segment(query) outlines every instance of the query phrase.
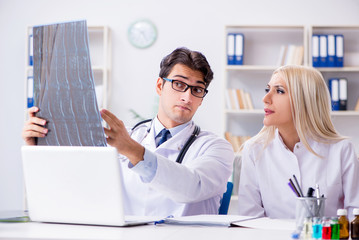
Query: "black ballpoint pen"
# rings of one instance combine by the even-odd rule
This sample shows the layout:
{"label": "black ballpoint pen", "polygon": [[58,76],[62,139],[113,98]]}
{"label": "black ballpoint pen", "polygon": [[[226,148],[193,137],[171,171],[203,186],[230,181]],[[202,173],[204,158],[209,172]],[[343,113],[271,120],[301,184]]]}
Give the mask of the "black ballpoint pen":
{"label": "black ballpoint pen", "polygon": [[293,177],[297,188],[299,192],[301,197],[304,197],[303,193],[299,184],[295,175],[293,173]]}

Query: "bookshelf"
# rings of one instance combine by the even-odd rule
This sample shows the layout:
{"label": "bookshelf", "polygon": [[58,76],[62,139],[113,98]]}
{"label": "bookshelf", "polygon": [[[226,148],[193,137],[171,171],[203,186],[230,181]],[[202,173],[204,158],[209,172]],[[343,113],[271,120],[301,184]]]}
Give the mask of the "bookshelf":
{"label": "bookshelf", "polygon": [[[111,63],[111,34],[110,29],[106,26],[88,26],[89,43],[91,62],[98,104],[99,108],[108,108],[109,91],[110,87]],[[30,61],[30,57],[32,49],[31,45],[30,36],[32,33],[32,26],[28,26],[26,30],[26,37],[25,50],[26,54],[25,67],[25,98],[24,109],[27,109],[28,107],[27,97],[32,94],[32,87],[31,76],[33,76],[33,67]],[[25,111],[25,120],[27,117],[27,111]]]}
{"label": "bookshelf", "polygon": [[349,25],[327,26],[313,25],[308,28],[308,39],[309,47],[308,51],[309,55],[309,65],[312,65],[312,59],[311,55],[312,49],[311,39],[313,34],[342,34],[344,37],[344,66],[339,68],[337,67],[325,68],[327,67],[317,68],[322,74],[327,83],[330,78],[346,78],[348,82],[347,91],[347,111],[332,111],[332,119],[337,130],[342,134],[349,137],[353,142],[357,152],[359,155],[359,129],[357,126],[359,119],[359,111],[354,111],[356,105],[359,100],[359,25]]}
{"label": "bookshelf", "polygon": [[[359,26],[255,26],[229,25],[225,27],[225,40],[228,33],[244,33],[243,61],[243,65],[227,65],[227,56],[226,54],[224,77],[225,90],[230,89],[241,89],[250,93],[254,109],[234,109],[229,106],[227,96],[226,97],[224,115],[224,132],[229,132],[234,135],[247,136],[252,136],[258,132],[262,126],[263,115],[264,117],[262,99],[264,95],[264,87],[269,80],[273,71],[280,66],[278,60],[281,51],[281,47],[290,45],[303,46],[304,52],[302,64],[312,66],[312,58],[311,54],[312,50],[311,39],[313,34],[342,34],[344,37],[344,67],[316,68],[322,73],[325,80],[336,77],[345,78],[348,80],[348,111],[332,111],[333,120],[337,129],[344,135],[351,137],[359,136],[359,130],[350,129],[350,122],[353,118],[357,121],[359,117],[359,112],[354,110],[358,100],[359,96]],[[224,44],[228,45],[226,39]]]}
{"label": "bookshelf", "polygon": [[[233,109],[233,107],[229,107],[228,101],[228,96],[225,95],[224,121],[224,130],[225,136],[231,135],[235,138],[245,139],[258,133],[262,127],[264,115],[262,99],[265,93],[264,89],[269,80],[273,72],[283,61],[283,47],[298,46],[302,46],[302,56],[301,63],[307,65],[308,63],[308,53],[307,30],[305,26],[262,26],[254,25],[250,26],[236,25],[225,26],[225,49],[227,50],[227,37],[228,33],[241,33],[244,35],[243,54],[243,65],[227,65],[227,52],[225,54],[224,81],[225,94],[229,94],[227,89],[240,89],[249,93],[252,101],[253,109]],[[240,179],[239,175],[241,166],[240,155],[236,154],[232,179],[234,185],[232,198],[236,196]],[[235,150],[238,148],[238,140],[232,138],[231,142]]]}
{"label": "bookshelf", "polygon": [[264,93],[264,89],[271,76],[272,72],[283,62],[283,56],[282,47],[297,46],[302,47],[302,57],[300,61],[303,64],[308,64],[307,44],[307,32],[305,26],[242,26],[230,25],[225,27],[225,40],[227,37],[228,33],[240,33],[244,34],[243,54],[243,65],[227,65],[227,52],[226,54],[225,71],[224,78],[225,90],[230,89],[243,89],[243,91],[250,93],[253,109],[237,109],[230,106],[226,97],[226,104],[224,112],[224,132],[229,132],[233,135],[238,136],[252,136],[259,132],[263,125],[262,123],[264,115],[262,100]]}
{"label": "bookshelf", "polygon": [[[224,131],[225,135],[243,136],[252,136],[259,132],[263,125],[264,112],[262,99],[265,94],[264,89],[269,80],[274,70],[281,65],[279,61],[283,46],[295,45],[296,46],[303,46],[304,51],[301,65],[312,66],[312,49],[311,40],[313,34],[342,34],[344,37],[344,67],[328,67],[316,68],[322,73],[325,80],[336,77],[348,79],[348,111],[332,111],[332,118],[336,129],[343,135],[350,137],[359,154],[359,128],[356,127],[359,120],[359,111],[354,111],[356,105],[359,97],[359,26],[267,26],[229,25],[225,27],[225,48],[224,87],[225,91],[224,126]],[[243,54],[243,65],[228,65],[227,60],[227,37],[228,33],[241,33],[244,35]],[[250,93],[254,109],[233,109],[228,102],[227,89],[241,89]],[[233,194],[236,195],[239,181],[240,161],[240,155],[236,154],[235,165],[233,176],[234,188]]]}

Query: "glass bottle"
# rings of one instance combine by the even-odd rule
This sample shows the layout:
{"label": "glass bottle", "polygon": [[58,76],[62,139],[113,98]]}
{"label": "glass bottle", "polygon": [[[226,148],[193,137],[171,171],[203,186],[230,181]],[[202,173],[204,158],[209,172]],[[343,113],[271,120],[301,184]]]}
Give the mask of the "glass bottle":
{"label": "glass bottle", "polygon": [[354,210],[353,208],[353,214],[355,217],[351,223],[351,236],[352,240],[358,240],[359,238],[359,208],[355,208]]}
{"label": "glass bottle", "polygon": [[303,227],[301,236],[303,236],[303,239],[308,240],[306,239],[310,240],[312,237],[312,219],[310,217],[306,217],[303,224]]}
{"label": "glass bottle", "polygon": [[338,222],[338,217],[332,217],[331,220],[331,239],[339,240],[340,236],[340,226]]}
{"label": "glass bottle", "polygon": [[326,217],[324,217],[322,221],[322,239],[331,239],[331,223],[330,218]]}
{"label": "glass bottle", "polygon": [[312,238],[315,239],[321,239],[322,237],[322,222],[320,217],[315,217],[313,218],[312,227]]}
{"label": "glass bottle", "polygon": [[338,221],[340,228],[340,239],[349,239],[349,221],[347,217],[347,210],[345,209],[338,209],[337,212],[338,217]]}

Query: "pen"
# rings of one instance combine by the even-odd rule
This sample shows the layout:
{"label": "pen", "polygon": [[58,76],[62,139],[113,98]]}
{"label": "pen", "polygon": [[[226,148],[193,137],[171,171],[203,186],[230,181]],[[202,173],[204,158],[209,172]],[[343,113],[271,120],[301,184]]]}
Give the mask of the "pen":
{"label": "pen", "polygon": [[289,179],[289,183],[288,184],[289,186],[296,195],[298,197],[300,197],[298,190],[296,189],[291,179]]}
{"label": "pen", "polygon": [[320,195],[319,184],[316,184],[316,197],[319,198],[320,198]]}
{"label": "pen", "polygon": [[161,219],[163,220],[156,221],[155,220],[154,225],[161,224],[165,223],[165,219]]}
{"label": "pen", "polygon": [[316,190],[311,187],[309,187],[307,193],[307,197],[313,197],[313,194],[314,192]]}
{"label": "pen", "polygon": [[293,177],[296,184],[296,186],[301,197],[304,197],[303,193],[299,184],[295,175],[293,173]]}
{"label": "pen", "polygon": [[[318,185],[317,183],[315,189],[316,187],[316,197],[319,199],[320,197],[319,183]],[[320,204],[320,200],[318,200],[317,201],[318,206]]]}
{"label": "pen", "polygon": [[156,221],[155,220],[154,225],[166,223],[166,219],[171,218],[173,218],[173,215],[170,215],[165,218],[161,220]]}

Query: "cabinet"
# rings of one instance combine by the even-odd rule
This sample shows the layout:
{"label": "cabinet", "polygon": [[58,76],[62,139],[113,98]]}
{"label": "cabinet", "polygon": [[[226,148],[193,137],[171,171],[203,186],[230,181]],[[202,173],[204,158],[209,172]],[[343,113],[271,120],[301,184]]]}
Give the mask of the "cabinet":
{"label": "cabinet", "polygon": [[[92,67],[93,74],[96,93],[99,108],[107,108],[108,104],[110,84],[111,66],[111,44],[110,29],[106,26],[88,26],[89,43],[91,63]],[[26,33],[26,44],[25,79],[25,110],[28,106],[28,100],[33,94],[33,81],[32,42],[32,27],[28,26]]]}

